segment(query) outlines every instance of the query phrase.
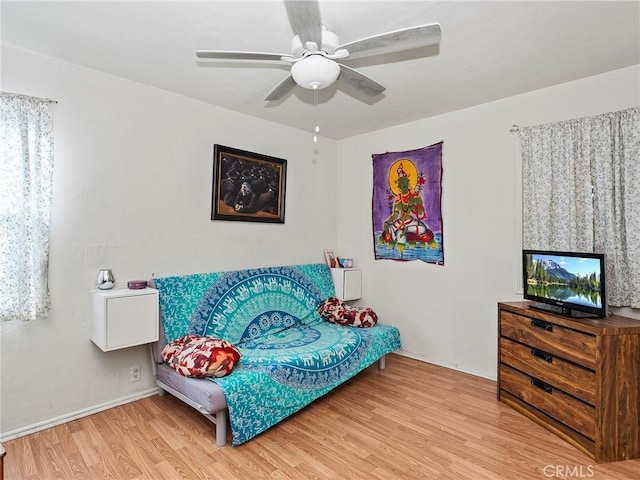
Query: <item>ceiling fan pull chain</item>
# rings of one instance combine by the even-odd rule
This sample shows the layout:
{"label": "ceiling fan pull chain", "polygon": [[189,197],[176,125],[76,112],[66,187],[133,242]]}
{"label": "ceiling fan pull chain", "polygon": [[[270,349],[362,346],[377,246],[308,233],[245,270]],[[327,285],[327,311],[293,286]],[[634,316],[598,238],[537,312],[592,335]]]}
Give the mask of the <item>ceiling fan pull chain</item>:
{"label": "ceiling fan pull chain", "polygon": [[318,121],[318,89],[317,87],[318,86],[314,87],[314,115],[315,127],[314,131],[315,133],[313,137],[313,143],[317,143],[318,139],[317,138],[317,134],[320,131]]}

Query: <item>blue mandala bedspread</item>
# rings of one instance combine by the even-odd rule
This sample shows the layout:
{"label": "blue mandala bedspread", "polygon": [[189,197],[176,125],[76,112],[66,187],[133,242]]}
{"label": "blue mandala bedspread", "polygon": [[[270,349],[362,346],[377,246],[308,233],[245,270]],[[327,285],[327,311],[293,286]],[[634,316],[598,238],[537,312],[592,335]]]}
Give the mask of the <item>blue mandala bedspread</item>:
{"label": "blue mandala bedspread", "polygon": [[302,408],[361,371],[384,355],[401,347],[398,328],[379,324],[370,328],[346,327],[327,322],[318,314],[318,306],[327,298],[335,294],[329,268],[323,264],[309,264],[159,278],[155,279],[160,298],[160,309],[167,343],[188,333],[222,338],[235,344],[243,355],[229,376],[213,379],[223,390],[228,407],[234,445],[242,444]]}

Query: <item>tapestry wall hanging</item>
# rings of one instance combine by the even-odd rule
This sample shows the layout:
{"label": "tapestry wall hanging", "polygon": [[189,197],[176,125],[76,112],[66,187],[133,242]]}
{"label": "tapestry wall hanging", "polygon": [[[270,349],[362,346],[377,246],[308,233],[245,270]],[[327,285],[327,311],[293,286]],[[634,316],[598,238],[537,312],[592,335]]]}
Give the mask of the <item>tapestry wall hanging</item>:
{"label": "tapestry wall hanging", "polygon": [[393,152],[372,155],[373,161],[373,184],[372,217],[374,237],[374,251],[376,259],[415,260],[444,265],[442,215],[441,217],[442,142],[420,149],[402,152]]}

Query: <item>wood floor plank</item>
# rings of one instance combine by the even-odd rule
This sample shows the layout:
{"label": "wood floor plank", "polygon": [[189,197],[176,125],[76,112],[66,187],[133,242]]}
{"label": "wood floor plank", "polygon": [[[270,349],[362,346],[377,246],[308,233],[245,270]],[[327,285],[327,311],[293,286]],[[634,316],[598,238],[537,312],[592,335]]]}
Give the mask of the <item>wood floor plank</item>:
{"label": "wood floor plank", "polygon": [[[32,452],[34,460],[33,468],[42,475],[42,478],[58,478],[56,471],[57,459],[53,460],[49,458],[52,454],[51,447],[48,447],[41,432],[36,432],[28,437],[26,441],[30,442],[30,451]],[[5,456],[5,469],[8,463]]]}
{"label": "wood floor plank", "polygon": [[[122,430],[122,425],[111,423],[114,417],[113,412],[106,411],[102,414],[92,416],[92,421],[104,442],[102,446],[98,451],[101,456],[101,465],[105,467],[104,471],[114,475],[117,478],[132,478],[140,475],[141,471],[131,457],[129,452],[124,448],[122,439],[126,434],[126,430]],[[100,465],[95,465],[92,469],[97,470]]]}
{"label": "wood floor plank", "polygon": [[32,445],[27,437],[23,437],[24,441],[16,443],[15,462],[17,469],[22,475],[22,480],[40,479],[41,471],[36,463],[32,461],[34,459],[35,455],[32,449]]}
{"label": "wood floor plank", "polygon": [[91,436],[84,430],[77,430],[71,434],[73,440],[76,444],[86,466],[92,466],[99,463],[99,457],[96,446],[92,444],[91,439],[96,437]]}
{"label": "wood floor plank", "polygon": [[199,478],[199,475],[195,470],[191,468],[191,462],[183,460],[182,456],[178,450],[174,450],[162,437],[158,437],[151,441],[151,443],[168,463],[174,472],[174,478],[189,479]]}
{"label": "wood floor plank", "polygon": [[388,355],[386,369],[382,371],[372,366],[338,388],[254,439],[238,447],[216,445],[213,425],[194,410],[170,395],[150,397],[5,443],[5,480],[201,479],[250,480],[346,479],[359,480],[465,480],[543,480],[547,478],[586,478],[598,480],[636,480],[640,471],[640,460],[600,464],[496,399],[496,382],[396,355]]}

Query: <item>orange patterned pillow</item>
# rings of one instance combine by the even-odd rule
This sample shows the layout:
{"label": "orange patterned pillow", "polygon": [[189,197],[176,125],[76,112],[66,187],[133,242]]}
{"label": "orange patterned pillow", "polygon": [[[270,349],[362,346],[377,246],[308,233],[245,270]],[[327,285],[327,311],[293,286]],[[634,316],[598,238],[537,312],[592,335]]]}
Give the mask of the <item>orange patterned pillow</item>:
{"label": "orange patterned pillow", "polygon": [[191,377],[221,377],[229,374],[240,358],[240,352],[235,346],[225,340],[188,334],[175,340],[166,345],[162,352],[162,359],[181,375]]}

